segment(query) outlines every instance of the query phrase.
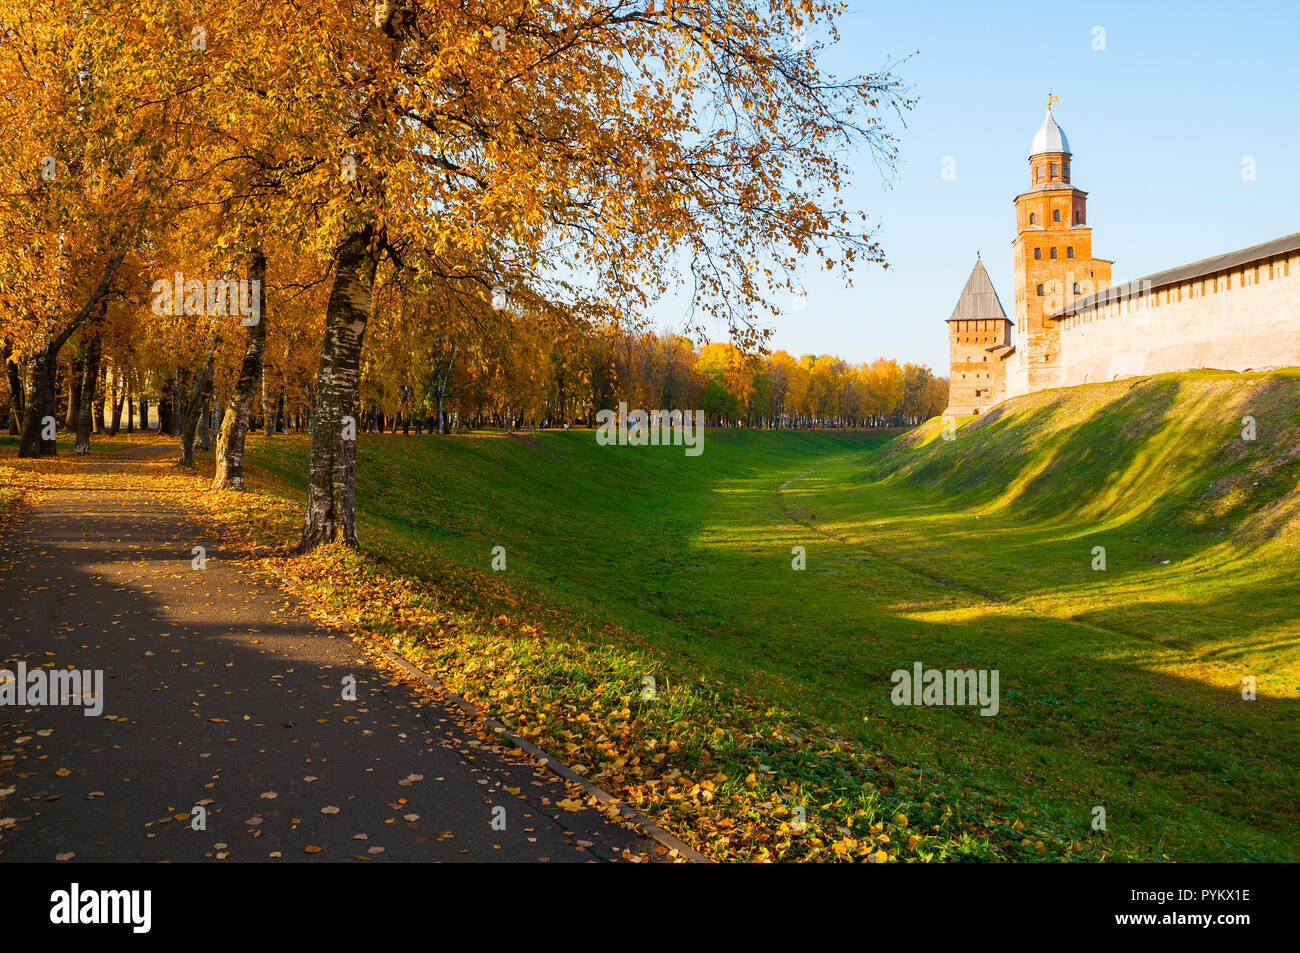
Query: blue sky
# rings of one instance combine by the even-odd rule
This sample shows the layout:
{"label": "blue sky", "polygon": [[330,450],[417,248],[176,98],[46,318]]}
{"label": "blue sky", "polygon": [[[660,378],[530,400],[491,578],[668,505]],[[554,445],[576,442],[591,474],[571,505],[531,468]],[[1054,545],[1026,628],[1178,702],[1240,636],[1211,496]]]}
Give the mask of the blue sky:
{"label": "blue sky", "polygon": [[[852,288],[810,267],[806,312],[781,316],[772,343],[794,353],[834,353],[855,363],[882,355],[925,364],[947,373],[947,319],[979,251],[1008,313],[1013,308],[1011,242],[1014,237],[1013,199],[1028,183],[1028,151],[1051,91],[1060,98],[1052,110],[1071,141],[1073,184],[1088,192],[1095,256],[1114,260],[1114,279],[1122,280],[1300,231],[1300,54],[1300,5],[1254,2],[1235,7],[1190,3],[856,3],[841,21],[842,44],[822,54],[823,67],[840,75],[873,71],[887,60],[914,53],[896,72],[919,100],[900,128],[901,163],[888,185],[868,156],[858,156],[852,201],[875,219],[890,265],[859,267]],[[679,325],[680,305],[664,301],[657,314],[662,326]],[[944,181],[940,173],[945,156],[955,159],[956,180]],[[1254,157],[1255,179],[1243,179],[1243,158]],[[1105,29],[1105,50],[1093,50],[1095,27]]]}

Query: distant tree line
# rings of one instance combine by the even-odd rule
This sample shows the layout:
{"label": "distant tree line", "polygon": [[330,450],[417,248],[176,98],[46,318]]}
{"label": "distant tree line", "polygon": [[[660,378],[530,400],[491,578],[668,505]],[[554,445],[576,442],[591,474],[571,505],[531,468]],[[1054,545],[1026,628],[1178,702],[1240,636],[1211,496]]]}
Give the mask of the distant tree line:
{"label": "distant tree line", "polygon": [[[597,325],[568,317],[562,326],[509,318],[444,325],[457,331],[410,341],[393,340],[383,319],[376,319],[376,343],[362,369],[360,431],[440,433],[485,428],[518,429],[594,424],[596,412],[627,402],[628,408],[703,410],[710,425],[792,429],[912,426],[940,413],[948,403],[948,379],[935,376],[928,367],[882,358],[856,365],[831,355],[754,354],[724,342],[697,346],[680,334],[629,331],[613,324]],[[174,350],[107,348],[101,359],[77,341],[55,371],[59,428],[75,429],[81,403],[91,401],[91,430],[109,435],[154,427],[173,436],[181,431],[176,395],[187,393],[191,377]],[[309,352],[286,340],[254,385],[249,427],[270,434],[309,430],[312,375]],[[220,402],[211,402],[200,416],[196,444],[209,450],[224,418]],[[229,389],[233,368],[218,374],[218,391]],[[22,399],[20,387],[2,405],[13,412]],[[16,433],[18,414],[10,411],[7,423]]]}

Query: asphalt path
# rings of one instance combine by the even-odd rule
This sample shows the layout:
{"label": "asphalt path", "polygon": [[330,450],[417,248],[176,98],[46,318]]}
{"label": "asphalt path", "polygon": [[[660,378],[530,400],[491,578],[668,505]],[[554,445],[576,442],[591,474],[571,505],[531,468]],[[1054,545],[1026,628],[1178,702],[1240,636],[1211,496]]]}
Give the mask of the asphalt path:
{"label": "asphalt path", "polygon": [[[0,538],[0,669],[76,670],[103,673],[102,692],[60,704],[0,704],[0,861],[308,862],[463,861],[571,862],[657,858],[657,845],[590,809],[577,810],[565,784],[536,762],[483,738],[443,699],[380,661],[349,635],[314,622],[273,577],[226,550],[174,495],[142,475],[175,449],[158,444],[65,463],[76,477],[44,494]],[[205,548],[205,568],[195,568],[195,546]],[[349,679],[355,679],[355,701],[345,697]]]}

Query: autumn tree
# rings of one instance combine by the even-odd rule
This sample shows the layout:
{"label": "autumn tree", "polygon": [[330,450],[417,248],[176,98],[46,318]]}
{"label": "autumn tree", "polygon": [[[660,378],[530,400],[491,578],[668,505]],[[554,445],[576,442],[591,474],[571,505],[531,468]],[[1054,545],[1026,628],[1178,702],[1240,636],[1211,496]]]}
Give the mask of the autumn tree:
{"label": "autumn tree", "polygon": [[[303,546],[356,541],[353,507],[354,447],[348,437],[359,413],[361,351],[377,282],[386,268],[444,282],[479,272],[489,298],[493,279],[514,294],[517,285],[553,286],[555,267],[584,271],[595,285],[641,306],[671,280],[664,263],[682,252],[697,290],[697,304],[729,321],[742,341],[760,337],[748,319],[753,303],[787,285],[795,264],[811,254],[833,268],[881,257],[861,218],[852,216],[836,196],[844,181],[843,148],[866,145],[888,162],[894,153],[880,114],[901,104],[896,81],[887,75],[836,80],[818,70],[814,48],[795,49],[789,40],[797,27],[831,22],[839,9],[823,3],[771,8],[715,0],[683,7],[617,3],[545,3],[501,11],[425,1],[289,8],[240,3],[206,12],[221,28],[246,34],[239,109],[259,119],[251,140],[277,158],[275,221],[329,259],[333,276],[313,403],[313,448]],[[281,141],[259,130],[291,127]],[[212,104],[226,110],[232,100],[221,95]]]}
{"label": "autumn tree", "polygon": [[0,135],[7,144],[6,162],[0,165],[0,294],[7,311],[4,333],[6,360],[25,368],[21,457],[55,452],[51,429],[55,419],[55,377],[62,348],[99,310],[120,266],[164,208],[168,184],[185,169],[185,66],[191,54],[178,32],[169,32],[166,13],[150,24],[135,15],[129,3],[105,2],[87,5],[55,3],[7,4],[0,10]]}

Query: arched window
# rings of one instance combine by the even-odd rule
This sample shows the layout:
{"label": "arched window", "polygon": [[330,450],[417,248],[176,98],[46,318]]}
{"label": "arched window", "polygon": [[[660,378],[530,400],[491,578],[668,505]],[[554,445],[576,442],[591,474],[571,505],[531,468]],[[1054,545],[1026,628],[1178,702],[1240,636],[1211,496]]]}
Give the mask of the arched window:
{"label": "arched window", "polygon": [[1057,248],[1053,246],[1050,250],[1050,258],[1054,260],[1057,259]]}
{"label": "arched window", "polygon": [[1036,224],[1036,213],[1030,213],[1029,218],[1029,224],[1032,225]]}
{"label": "arched window", "polygon": [[1042,256],[1042,252],[1041,248],[1034,248],[1034,256],[1035,260],[1041,260]]}
{"label": "arched window", "polygon": [[1066,257],[1071,259],[1074,258],[1074,250],[1072,246],[1068,246],[1066,250],[1067,252]]}
{"label": "arched window", "polygon": [[1044,284],[1040,283],[1037,286],[1037,296],[1044,296],[1045,294],[1044,288]]}
{"label": "arched window", "polygon": [[1061,214],[1060,209],[1053,209],[1053,222],[1061,222]]}
{"label": "arched window", "polygon": [[1082,210],[1076,210],[1074,220],[1076,225],[1082,223]]}
{"label": "arched window", "polygon": [[1057,174],[1057,163],[1050,163],[1050,175],[1054,178]]}

